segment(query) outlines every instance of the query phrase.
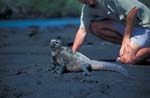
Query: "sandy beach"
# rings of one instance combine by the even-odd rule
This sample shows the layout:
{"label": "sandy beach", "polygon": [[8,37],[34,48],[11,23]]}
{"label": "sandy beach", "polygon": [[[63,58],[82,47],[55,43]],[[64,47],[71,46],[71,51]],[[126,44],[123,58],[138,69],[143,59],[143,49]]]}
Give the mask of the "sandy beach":
{"label": "sandy beach", "polygon": [[125,77],[119,73],[110,71],[91,71],[91,76],[87,81],[83,81],[81,76],[82,72],[74,73],[67,73],[63,74],[63,77],[56,78],[50,70],[50,66],[52,65],[51,60],[51,53],[49,45],[50,40],[56,38],[62,40],[65,46],[71,47],[74,39],[75,33],[79,27],[77,26],[71,25],[67,25],[63,27],[53,27],[41,28],[37,26],[31,26],[27,28],[0,28],[0,98],[150,98],[150,64],[134,65],[121,64],[115,61],[118,55],[120,47],[119,45],[113,44],[102,40],[90,34],[89,33],[83,45],[79,51],[87,56],[92,59],[100,60],[118,64],[126,68],[129,73],[130,78]]}

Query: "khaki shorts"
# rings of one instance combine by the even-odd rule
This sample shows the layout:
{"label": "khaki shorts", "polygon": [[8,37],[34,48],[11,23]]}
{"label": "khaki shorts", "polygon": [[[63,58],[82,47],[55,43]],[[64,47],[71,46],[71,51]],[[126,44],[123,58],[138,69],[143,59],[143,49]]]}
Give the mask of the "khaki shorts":
{"label": "khaki shorts", "polygon": [[[136,27],[135,27],[131,35],[131,36],[130,40],[138,44],[139,46],[139,47],[143,48],[147,48],[150,47],[150,28]],[[117,28],[118,32],[122,33],[120,34],[123,35],[124,35],[125,27],[126,26],[120,23],[115,23],[117,22],[114,23],[116,28]]]}

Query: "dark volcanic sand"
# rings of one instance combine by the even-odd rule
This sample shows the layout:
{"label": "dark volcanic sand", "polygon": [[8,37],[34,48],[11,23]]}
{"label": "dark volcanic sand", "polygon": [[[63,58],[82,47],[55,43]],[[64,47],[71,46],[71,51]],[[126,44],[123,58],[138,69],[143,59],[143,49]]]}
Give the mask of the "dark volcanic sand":
{"label": "dark volcanic sand", "polygon": [[[86,80],[87,81],[82,81],[81,72],[77,73],[65,73],[62,78],[57,78],[49,71],[51,64],[51,56],[49,46],[49,40],[55,38],[62,39],[65,46],[71,46],[74,39],[75,33],[78,27],[69,25],[64,27],[58,28],[47,28],[43,29],[38,27],[33,26],[29,28],[24,28],[20,29],[14,28],[1,28],[0,31],[0,98],[150,98],[150,66],[146,65],[126,65],[120,64],[123,66],[129,71],[131,78],[127,78],[116,72],[106,71],[91,71],[91,77]],[[93,59],[104,60],[109,62],[116,63],[115,60],[118,55],[119,50],[120,46],[109,43],[99,39],[93,36],[88,35],[83,46],[81,47],[80,51],[89,57]]]}

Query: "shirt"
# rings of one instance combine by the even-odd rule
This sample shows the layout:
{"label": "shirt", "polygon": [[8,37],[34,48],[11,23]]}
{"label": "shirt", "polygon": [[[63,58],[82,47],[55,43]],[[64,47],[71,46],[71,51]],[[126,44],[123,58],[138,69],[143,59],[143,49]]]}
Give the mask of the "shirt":
{"label": "shirt", "polygon": [[126,16],[129,12],[130,11],[135,7],[139,8],[138,9],[137,15],[138,19],[138,21],[139,22],[135,23],[143,27],[147,27],[150,28],[150,9],[144,5],[144,4],[137,0],[97,0],[96,2],[96,6],[94,8],[84,4],[82,8],[82,10],[80,20],[80,28],[85,28],[88,33],[90,30],[90,26],[92,21],[98,20],[106,18],[112,19],[116,21],[125,21]]}

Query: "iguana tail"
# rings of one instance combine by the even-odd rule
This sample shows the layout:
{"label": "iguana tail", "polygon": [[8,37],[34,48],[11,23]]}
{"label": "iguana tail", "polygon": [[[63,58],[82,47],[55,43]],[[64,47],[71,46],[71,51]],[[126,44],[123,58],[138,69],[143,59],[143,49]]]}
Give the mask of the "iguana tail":
{"label": "iguana tail", "polygon": [[92,70],[106,70],[115,71],[120,73],[127,77],[128,77],[128,73],[126,69],[123,67],[119,65],[110,63],[109,62],[105,62],[101,61],[91,60],[91,66]]}

